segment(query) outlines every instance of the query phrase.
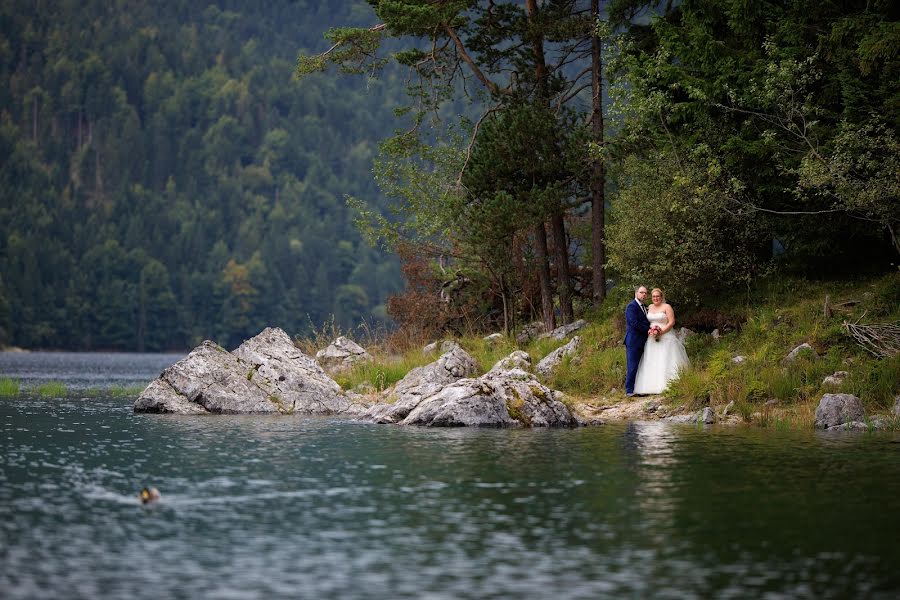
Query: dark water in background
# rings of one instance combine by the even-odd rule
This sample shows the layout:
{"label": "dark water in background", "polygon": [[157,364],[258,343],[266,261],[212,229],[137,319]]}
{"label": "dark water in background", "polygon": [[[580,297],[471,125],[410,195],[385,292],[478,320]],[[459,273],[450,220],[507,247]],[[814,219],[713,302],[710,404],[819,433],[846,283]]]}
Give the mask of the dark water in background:
{"label": "dark water in background", "polygon": [[[900,437],[894,434],[787,432],[692,427],[651,423],[568,430],[447,430],[378,426],[325,418],[232,416],[182,417],[132,414],[130,398],[63,398],[0,398],[0,597],[7,598],[696,598],[896,598],[900,590]],[[136,495],[145,484],[157,485],[164,497],[156,506],[141,506]],[[59,354],[44,354],[43,375],[50,373]],[[143,382],[158,374],[154,365]]]}

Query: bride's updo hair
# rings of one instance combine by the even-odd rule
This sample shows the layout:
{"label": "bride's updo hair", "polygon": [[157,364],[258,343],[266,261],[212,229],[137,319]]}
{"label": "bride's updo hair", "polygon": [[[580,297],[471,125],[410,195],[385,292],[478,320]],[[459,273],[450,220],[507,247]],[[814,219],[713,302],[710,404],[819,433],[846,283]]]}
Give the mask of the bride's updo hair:
{"label": "bride's updo hair", "polygon": [[659,293],[660,296],[662,301],[665,302],[665,296],[663,291],[659,288],[654,288],[651,292],[651,299],[653,294],[658,293]]}

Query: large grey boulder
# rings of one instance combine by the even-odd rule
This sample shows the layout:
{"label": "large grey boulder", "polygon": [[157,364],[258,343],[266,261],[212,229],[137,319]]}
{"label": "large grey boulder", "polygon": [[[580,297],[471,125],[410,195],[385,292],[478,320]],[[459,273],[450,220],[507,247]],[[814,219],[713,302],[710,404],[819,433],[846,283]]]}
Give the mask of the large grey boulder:
{"label": "large grey boulder", "polygon": [[338,384],[324,371],[318,363],[295,346],[289,336],[280,328],[266,328],[260,334],[246,341],[232,353],[253,366],[256,371],[252,379],[265,392],[280,399],[284,406],[283,412],[298,412],[302,414],[336,414],[345,412],[351,404]]}
{"label": "large grey boulder", "polygon": [[425,398],[438,392],[447,385],[460,379],[474,375],[477,370],[477,362],[456,343],[450,343],[447,350],[435,361],[427,365],[413,369],[386,394],[394,402],[376,404],[368,410],[365,416],[378,423],[396,423],[403,419]]}
{"label": "large grey boulder", "polygon": [[205,341],[184,358],[168,368],[141,393],[134,405],[134,412],[190,414],[276,414],[281,413],[334,414],[347,411],[351,404],[339,387],[314,360],[301,352],[282,329],[267,328],[257,336],[248,340],[232,353],[210,341]]}
{"label": "large grey boulder", "polygon": [[347,370],[359,363],[368,362],[372,360],[371,355],[363,348],[345,336],[341,336],[336,339],[327,347],[317,352],[316,357],[316,361],[325,369],[333,373],[336,373]]}
{"label": "large grey boulder", "polygon": [[400,424],[432,426],[470,426],[493,427],[518,426],[555,426],[572,427],[578,425],[576,418],[560,400],[558,394],[540,383],[533,374],[515,367],[507,370],[499,369],[490,371],[482,377],[463,379],[446,386],[439,392],[422,400]]}
{"label": "large grey boulder", "polygon": [[563,359],[569,356],[574,356],[577,352],[580,346],[581,340],[580,336],[575,336],[572,340],[563,346],[553,351],[540,361],[536,367],[536,372],[542,376],[546,376],[550,374],[562,363]]}
{"label": "large grey boulder", "polygon": [[852,394],[824,394],[815,412],[815,427],[820,428],[829,428],[857,421],[862,422],[864,418],[864,414],[860,399]]}
{"label": "large grey boulder", "polygon": [[279,413],[279,405],[275,402],[271,402],[267,393],[247,377],[253,367],[208,339],[181,360],[164,370],[158,379],[152,382],[136,400],[134,406],[134,412],[190,414],[219,413]]}
{"label": "large grey boulder", "polygon": [[455,377],[463,371],[475,372],[474,360],[457,347],[434,363],[410,372],[392,391],[397,400],[392,404],[381,404],[374,406],[364,416],[377,423],[398,423],[406,425],[435,426],[479,426],[484,427],[529,426],[577,426],[576,418],[560,400],[560,394],[544,386],[526,369],[530,367],[530,357],[519,350],[501,360],[487,373],[480,377]]}

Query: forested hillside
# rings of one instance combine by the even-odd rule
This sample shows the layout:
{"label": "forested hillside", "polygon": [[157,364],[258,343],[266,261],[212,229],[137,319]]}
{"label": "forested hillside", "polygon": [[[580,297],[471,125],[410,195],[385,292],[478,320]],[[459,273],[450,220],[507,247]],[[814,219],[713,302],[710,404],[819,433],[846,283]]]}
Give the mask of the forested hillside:
{"label": "forested hillside", "polygon": [[380,204],[371,171],[376,144],[396,127],[391,111],[403,98],[403,87],[384,77],[379,81],[319,76],[298,82],[291,79],[298,50],[322,48],[322,31],[337,24],[364,23],[372,17],[366,2],[212,0],[208,2],[115,0],[55,1],[11,0],[0,5],[0,344],[33,348],[143,350],[185,349],[208,337],[230,347],[269,324],[297,333],[334,315],[343,326],[383,317],[385,298],[403,285],[396,261],[361,242],[343,197],[347,193]]}

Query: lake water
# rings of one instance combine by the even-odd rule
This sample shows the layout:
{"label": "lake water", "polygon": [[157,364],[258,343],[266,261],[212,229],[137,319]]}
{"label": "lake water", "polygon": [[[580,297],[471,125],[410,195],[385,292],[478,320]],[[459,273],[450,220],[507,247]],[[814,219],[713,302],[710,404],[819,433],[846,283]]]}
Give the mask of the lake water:
{"label": "lake water", "polygon": [[[895,434],[788,432],[639,423],[570,430],[427,429],[367,424],[328,418],[232,416],[183,417],[132,414],[132,398],[78,395],[80,387],[147,383],[178,356],[128,355],[78,355],[77,366],[64,354],[0,355],[0,376],[65,381],[71,388],[66,398],[0,397],[3,452],[0,462],[0,598],[601,598],[896,598],[900,590],[900,437]],[[136,496],[143,485],[156,485],[164,497],[155,505],[141,506]]]}

